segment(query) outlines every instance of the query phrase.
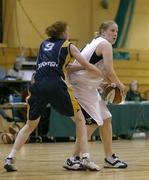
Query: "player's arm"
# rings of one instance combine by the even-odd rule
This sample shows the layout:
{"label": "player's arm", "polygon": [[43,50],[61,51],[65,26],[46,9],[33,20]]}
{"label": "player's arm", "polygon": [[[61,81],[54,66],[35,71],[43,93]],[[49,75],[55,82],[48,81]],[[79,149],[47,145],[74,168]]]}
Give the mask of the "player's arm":
{"label": "player's arm", "polygon": [[125,93],[125,89],[126,89],[122,82],[121,82],[116,74],[115,69],[114,71],[113,60],[113,53],[112,46],[111,44],[107,42],[103,42],[101,45],[101,52],[103,57],[104,69],[104,74],[107,79],[111,82],[116,84],[121,90],[124,94]]}
{"label": "player's arm", "polygon": [[80,52],[76,47],[76,45],[75,47],[72,43],[70,46],[70,50],[71,54],[84,68],[89,71],[92,75],[97,77],[102,75],[102,72],[95,66],[91,64],[82,56]]}
{"label": "player's arm", "polygon": [[82,65],[78,64],[74,64],[70,63],[67,65],[67,72],[70,73],[75,72],[80,70],[84,70],[85,69]]}

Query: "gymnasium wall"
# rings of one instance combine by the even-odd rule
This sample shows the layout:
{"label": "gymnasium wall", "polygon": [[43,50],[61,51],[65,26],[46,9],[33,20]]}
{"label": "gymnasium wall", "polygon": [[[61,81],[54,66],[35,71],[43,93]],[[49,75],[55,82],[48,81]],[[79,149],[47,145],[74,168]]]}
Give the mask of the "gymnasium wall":
{"label": "gymnasium wall", "polygon": [[[5,8],[4,7],[5,12],[4,17],[5,17],[4,30],[4,42],[10,47],[17,47],[21,46],[26,47],[37,48],[42,39],[46,37],[44,33],[45,28],[52,23],[57,20],[63,20],[67,21],[70,25],[71,31],[71,38],[79,39],[78,45],[79,47],[83,46],[86,42],[90,40],[97,29],[100,23],[106,20],[114,19],[120,0],[109,0],[109,9],[104,9],[101,5],[100,0],[42,0],[4,0]],[[149,38],[148,34],[149,30],[149,7],[149,0],[136,0],[133,17],[125,47],[131,49],[149,50]],[[23,8],[27,14],[27,16],[23,13]]]}
{"label": "gymnasium wall", "polygon": [[[80,47],[84,45],[84,44],[91,39],[98,26],[102,21],[114,18],[115,14],[118,4],[119,0],[111,0],[110,5],[108,9],[103,9],[100,3],[100,0],[42,0],[44,1],[38,0],[19,0],[21,1],[13,0],[5,0],[5,11],[6,9],[5,18],[5,36],[4,34],[5,43],[10,47],[17,47],[19,46],[35,48],[38,47],[42,39],[46,37],[44,33],[45,28],[49,25],[55,21],[60,20],[64,20],[68,22],[70,26],[71,34],[71,38],[79,39],[78,46]],[[35,26],[39,32],[37,32],[33,26]],[[24,13],[24,9],[27,14],[27,17]]]}
{"label": "gymnasium wall", "polygon": [[147,0],[136,0],[136,4],[134,10],[134,14],[133,16],[131,25],[128,37],[126,44],[126,48],[133,49],[145,50],[149,50],[149,7],[149,1]]}

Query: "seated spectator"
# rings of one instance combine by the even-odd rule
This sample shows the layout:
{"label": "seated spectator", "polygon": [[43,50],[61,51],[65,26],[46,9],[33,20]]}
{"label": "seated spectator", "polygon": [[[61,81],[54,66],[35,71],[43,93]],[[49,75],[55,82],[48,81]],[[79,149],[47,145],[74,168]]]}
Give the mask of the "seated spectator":
{"label": "seated spectator", "polygon": [[125,100],[128,101],[140,101],[145,100],[141,95],[141,94],[138,90],[138,84],[137,80],[132,80],[129,86],[129,89],[127,93],[126,98]]}
{"label": "seated spectator", "polygon": [[22,62],[20,61],[16,61],[14,64],[13,68],[8,70],[7,75],[7,77],[19,79],[22,79],[22,73],[21,75],[20,71],[22,67]]}

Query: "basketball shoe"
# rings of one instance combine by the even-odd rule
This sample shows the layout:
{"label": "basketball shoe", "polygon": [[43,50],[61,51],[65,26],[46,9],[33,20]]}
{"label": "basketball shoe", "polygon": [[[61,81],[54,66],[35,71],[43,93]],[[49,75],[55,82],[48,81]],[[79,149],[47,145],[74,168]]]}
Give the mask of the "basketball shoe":
{"label": "basketball shoe", "polygon": [[81,163],[84,168],[84,169],[92,171],[100,171],[102,168],[95,164],[94,162],[90,161],[90,159],[86,157],[84,157],[81,159]]}
{"label": "basketball shoe", "polygon": [[87,168],[83,168],[85,167],[81,164],[80,157],[78,156],[74,157],[71,157],[66,160],[63,165],[63,169],[64,168],[68,170],[84,170]]}
{"label": "basketball shoe", "polygon": [[113,155],[111,157],[107,159],[107,158],[104,159],[105,163],[104,161],[104,168],[127,168],[127,164],[119,159],[115,154],[111,154]]}
{"label": "basketball shoe", "polygon": [[13,158],[7,158],[5,161],[4,167],[8,173],[9,172],[17,171],[17,169],[15,165],[15,159]]}
{"label": "basketball shoe", "polygon": [[97,171],[101,170],[101,168],[93,162],[92,161],[91,162],[89,158],[85,157],[84,156],[81,160],[81,158],[77,156],[78,157],[72,158],[70,158],[65,161],[63,167],[64,168],[68,170],[84,170]]}

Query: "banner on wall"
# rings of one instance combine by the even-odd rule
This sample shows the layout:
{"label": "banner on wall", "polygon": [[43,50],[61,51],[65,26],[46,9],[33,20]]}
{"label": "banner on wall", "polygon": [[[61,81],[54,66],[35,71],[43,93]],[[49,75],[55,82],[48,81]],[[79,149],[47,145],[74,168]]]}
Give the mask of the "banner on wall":
{"label": "banner on wall", "polygon": [[117,41],[114,46],[116,48],[122,48],[124,47],[126,42],[129,29],[132,19],[135,5],[135,0],[120,0],[119,6],[115,19],[116,23],[117,22],[119,29],[118,37]]}

